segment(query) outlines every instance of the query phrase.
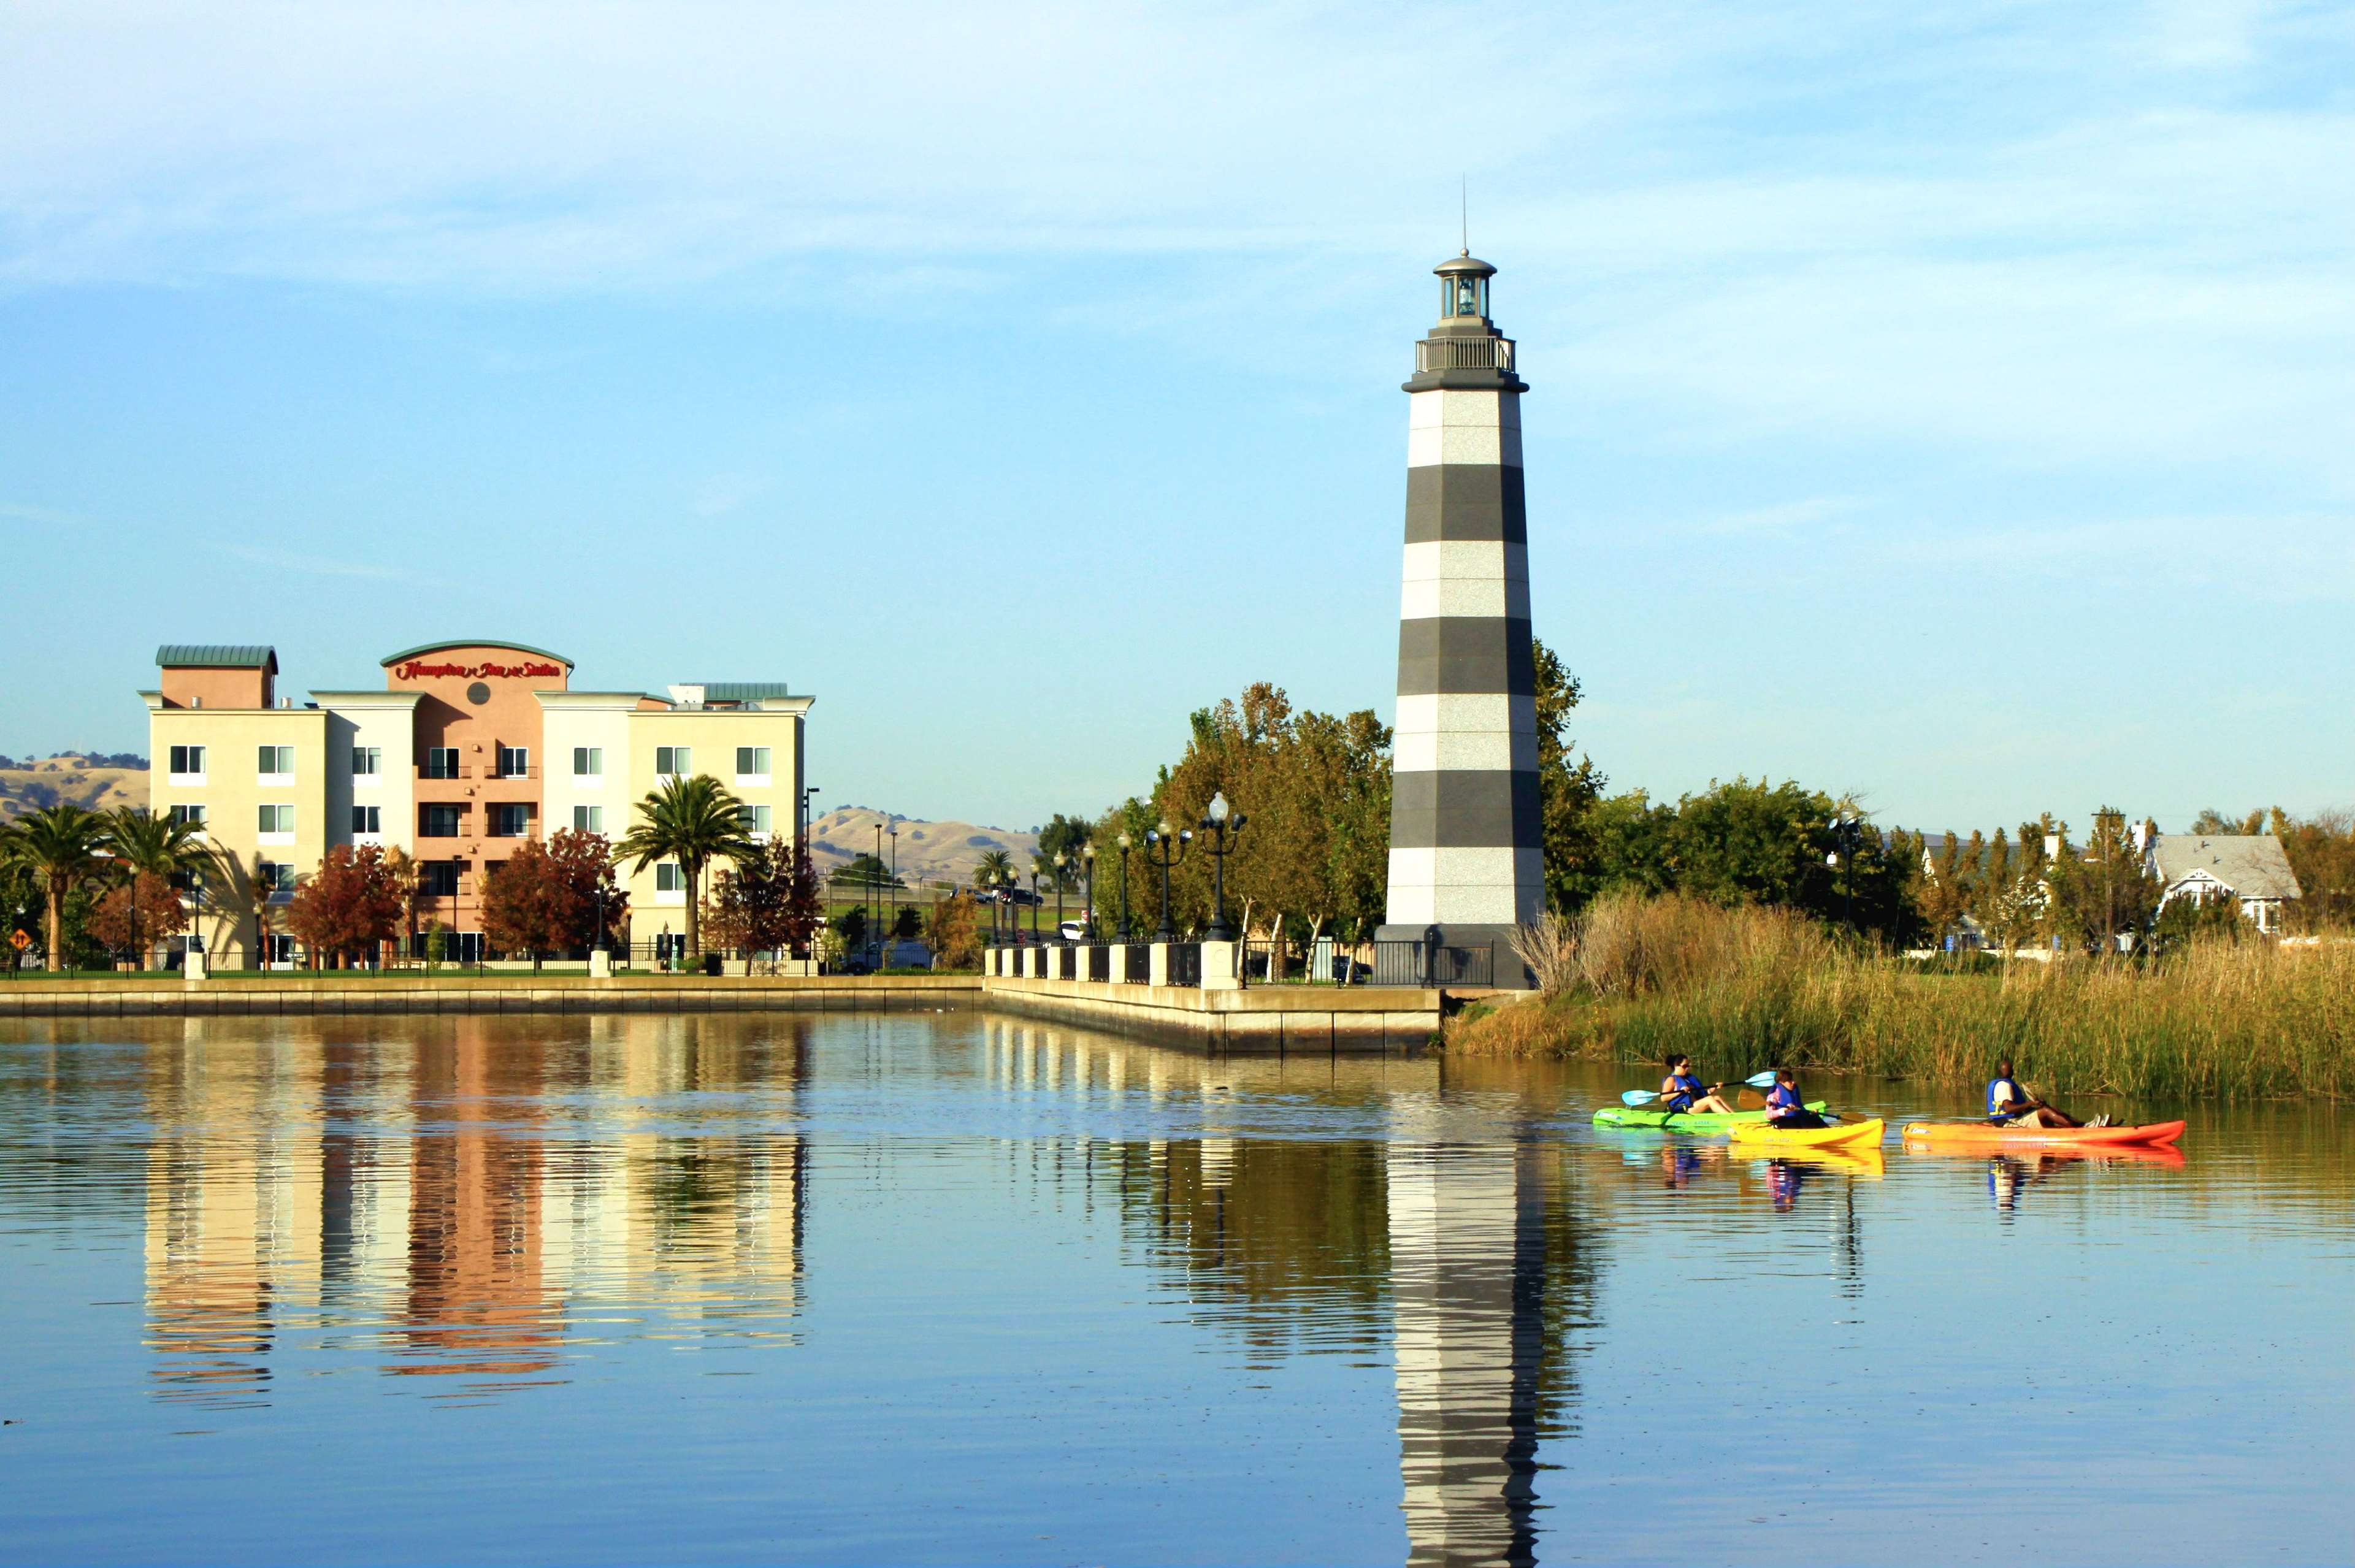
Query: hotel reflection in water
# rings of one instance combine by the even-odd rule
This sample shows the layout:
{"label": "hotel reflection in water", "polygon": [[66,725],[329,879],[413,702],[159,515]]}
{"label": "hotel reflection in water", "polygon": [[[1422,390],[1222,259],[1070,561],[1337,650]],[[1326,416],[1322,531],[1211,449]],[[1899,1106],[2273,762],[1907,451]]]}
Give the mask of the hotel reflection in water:
{"label": "hotel reflection in water", "polygon": [[[699,1029],[697,1019],[599,1019],[551,1043],[527,1020],[458,1019],[389,1040],[325,1022],[259,1041],[156,1044],[147,1080],[154,1128],[146,1194],[146,1306],[155,1374],[165,1397],[233,1403],[265,1401],[300,1340],[371,1337],[389,1374],[447,1381],[452,1393],[563,1379],[568,1345],[634,1335],[788,1335],[800,1300],[805,1147],[787,1125],[801,1077],[803,1032]],[[740,1126],[697,1117],[690,1136],[652,1108],[656,1098],[696,1089],[758,1091],[736,1099]]]}
{"label": "hotel reflection in water", "polygon": [[[581,1347],[630,1338],[721,1336],[792,1339],[803,1290],[809,1155],[794,1128],[812,1068],[805,1020],[632,1017],[563,1021],[453,1019],[397,1034],[321,1021],[261,1040],[156,1043],[145,1075],[154,1125],[146,1197],[147,1310],[155,1378],[165,1399],[264,1403],[312,1345],[330,1342],[424,1393],[483,1399],[563,1381]],[[1530,1133],[1538,1114],[1465,1065],[1426,1061],[1209,1060],[1061,1029],[991,1020],[979,1024],[975,1065],[986,1094],[1137,1095],[1190,1136],[1089,1141],[1066,1173],[1114,1200],[1126,1253],[1185,1295],[1205,1331],[1238,1334],[1258,1353],[1316,1349],[1392,1355],[1402,1520],[1413,1563],[1534,1562],[1538,1438],[1565,1431],[1581,1325],[1591,1320],[1596,1250],[1566,1150]],[[1270,1090],[1362,1109],[1366,1137],[1298,1140],[1240,1136],[1252,1097]]]}

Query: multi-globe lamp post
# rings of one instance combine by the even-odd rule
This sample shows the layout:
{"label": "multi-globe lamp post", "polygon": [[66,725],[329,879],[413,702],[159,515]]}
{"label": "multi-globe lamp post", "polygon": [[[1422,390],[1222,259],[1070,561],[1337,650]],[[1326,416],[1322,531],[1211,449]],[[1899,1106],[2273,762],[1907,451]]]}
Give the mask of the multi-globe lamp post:
{"label": "multi-globe lamp post", "polygon": [[1231,942],[1236,936],[1226,920],[1223,904],[1223,860],[1231,851],[1229,836],[1241,834],[1248,819],[1241,814],[1233,813],[1222,792],[1215,792],[1199,827],[1211,837],[1206,849],[1214,860],[1214,902],[1212,921],[1205,934],[1208,941]]}
{"label": "multi-globe lamp post", "polygon": [[1054,858],[1052,873],[1057,895],[1057,914],[1056,928],[1058,942],[1063,941],[1064,903],[1065,883],[1069,861],[1068,853],[1059,852]]}
{"label": "multi-globe lamp post", "polygon": [[1853,904],[1854,882],[1853,865],[1857,844],[1864,826],[1862,818],[1843,812],[1836,816],[1828,825],[1837,847],[1827,858],[1827,863],[1841,870],[1844,898],[1845,922],[1852,930],[1855,924]]}
{"label": "multi-globe lamp post", "polygon": [[1170,869],[1182,861],[1194,836],[1191,829],[1176,831],[1166,817],[1146,835],[1147,842],[1146,856],[1148,862],[1159,866],[1161,890],[1159,923],[1153,939],[1165,944],[1177,938],[1170,912]]}

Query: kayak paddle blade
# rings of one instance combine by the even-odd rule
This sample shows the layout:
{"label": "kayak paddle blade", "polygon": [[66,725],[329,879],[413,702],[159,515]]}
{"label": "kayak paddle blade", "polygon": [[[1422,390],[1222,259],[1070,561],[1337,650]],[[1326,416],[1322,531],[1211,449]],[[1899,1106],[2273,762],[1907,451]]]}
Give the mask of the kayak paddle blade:
{"label": "kayak paddle blade", "polygon": [[1635,1090],[1624,1092],[1621,1097],[1622,1104],[1631,1108],[1642,1106],[1658,1098],[1657,1092]]}

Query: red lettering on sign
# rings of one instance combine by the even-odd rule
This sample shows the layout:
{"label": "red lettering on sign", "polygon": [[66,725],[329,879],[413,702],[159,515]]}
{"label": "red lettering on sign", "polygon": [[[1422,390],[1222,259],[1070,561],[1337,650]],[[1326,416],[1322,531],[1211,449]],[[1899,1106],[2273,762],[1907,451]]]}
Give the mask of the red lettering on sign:
{"label": "red lettering on sign", "polygon": [[514,665],[485,663],[475,667],[446,663],[431,664],[410,659],[394,667],[392,674],[396,679],[437,678],[535,678],[561,677],[563,667],[552,663],[535,661]]}

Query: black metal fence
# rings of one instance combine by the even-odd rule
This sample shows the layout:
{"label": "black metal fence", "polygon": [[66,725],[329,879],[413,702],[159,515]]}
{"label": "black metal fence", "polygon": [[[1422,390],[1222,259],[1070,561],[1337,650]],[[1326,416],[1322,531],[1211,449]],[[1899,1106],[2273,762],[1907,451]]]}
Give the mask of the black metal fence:
{"label": "black metal fence", "polygon": [[1202,977],[1202,945],[1198,941],[1168,944],[1168,985],[1199,987]]}

